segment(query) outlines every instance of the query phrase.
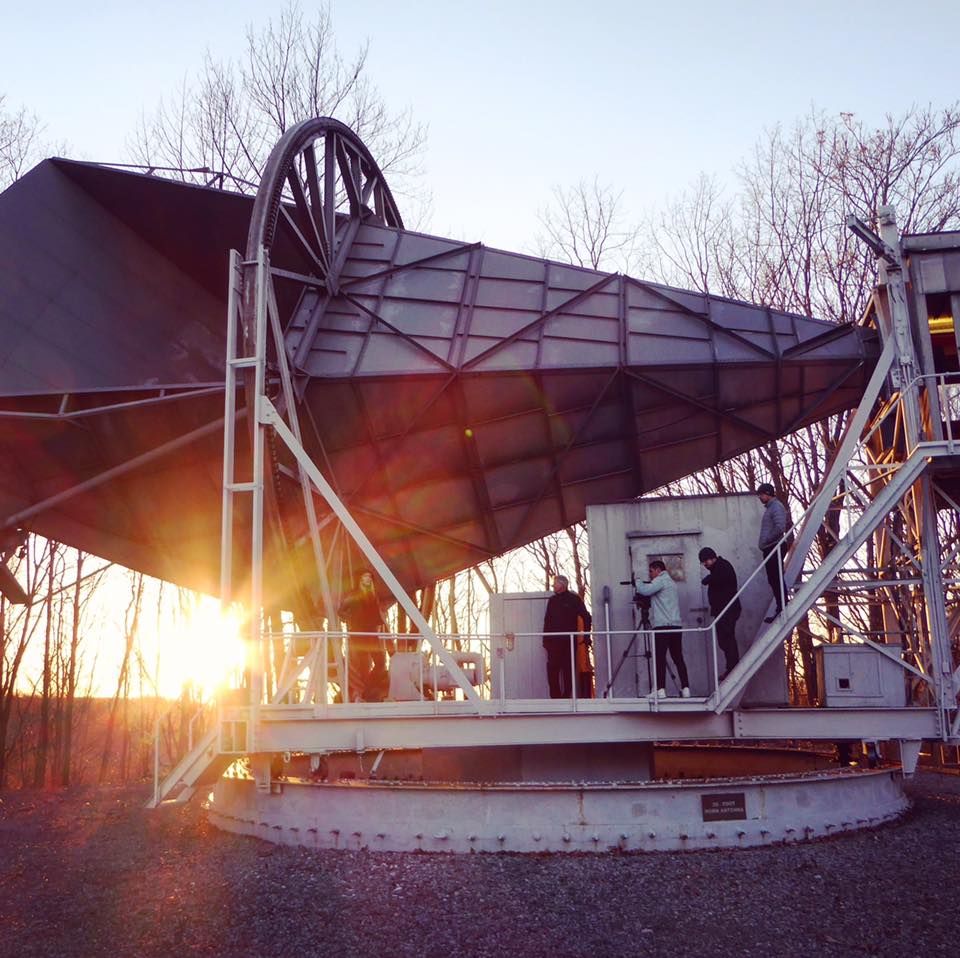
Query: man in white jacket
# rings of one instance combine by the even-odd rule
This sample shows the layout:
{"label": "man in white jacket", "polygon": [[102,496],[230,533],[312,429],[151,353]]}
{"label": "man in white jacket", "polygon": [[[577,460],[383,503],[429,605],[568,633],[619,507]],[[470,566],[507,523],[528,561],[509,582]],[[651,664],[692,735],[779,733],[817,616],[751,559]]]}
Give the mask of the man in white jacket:
{"label": "man in white jacket", "polygon": [[682,651],[682,636],[677,585],[667,571],[664,563],[658,559],[653,559],[648,566],[650,581],[636,583],[636,593],[651,598],[651,623],[654,631],[656,654],[656,689],[650,693],[650,698],[666,698],[666,657],[668,649],[677,671],[682,697],[690,697],[688,675]]}

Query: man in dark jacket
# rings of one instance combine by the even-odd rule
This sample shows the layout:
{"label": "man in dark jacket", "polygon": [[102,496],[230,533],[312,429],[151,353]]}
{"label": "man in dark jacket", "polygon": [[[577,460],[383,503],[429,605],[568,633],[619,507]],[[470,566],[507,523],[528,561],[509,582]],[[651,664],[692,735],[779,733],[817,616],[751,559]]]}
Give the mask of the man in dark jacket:
{"label": "man in dark jacket", "polygon": [[765,571],[776,605],[776,613],[763,621],[770,624],[781,614],[785,597],[783,561],[784,552],[789,545],[783,538],[790,524],[788,513],[784,504],[776,497],[773,485],[769,483],[761,483],[757,488],[757,495],[764,507],[758,542],[758,547],[765,557]]}
{"label": "man in dark jacket", "polygon": [[375,589],[373,575],[369,570],[364,569],[359,572],[356,588],[345,596],[338,610],[338,615],[347,625],[348,632],[361,634],[350,636],[348,642],[348,663],[350,698],[354,701],[381,701],[386,693],[387,677],[386,649],[377,634],[384,628],[384,618]]}
{"label": "man in dark jacket", "polygon": [[543,628],[543,646],[547,653],[547,677],[551,698],[568,698],[572,696],[573,668],[572,634],[581,632],[586,633],[590,631],[592,619],[579,595],[569,591],[567,577],[558,574],[553,581],[553,594],[547,602]]}
{"label": "man in dark jacket", "polygon": [[[741,605],[739,599],[734,599],[738,591],[738,582],[735,570],[730,562],[720,556],[711,548],[705,547],[699,551],[699,560],[709,573],[702,581],[707,587],[710,613],[715,619],[719,614],[716,624],[717,643],[725,657],[725,671],[720,680],[724,679],[738,663],[740,657],[735,634],[736,623],[741,613]],[[732,605],[727,608],[732,599]]]}

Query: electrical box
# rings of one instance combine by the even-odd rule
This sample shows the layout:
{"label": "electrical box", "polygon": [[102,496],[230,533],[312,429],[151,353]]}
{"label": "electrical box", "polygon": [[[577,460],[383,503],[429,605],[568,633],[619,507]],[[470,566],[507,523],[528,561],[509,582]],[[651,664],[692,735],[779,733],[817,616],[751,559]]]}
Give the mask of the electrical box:
{"label": "electrical box", "polygon": [[906,703],[906,689],[904,671],[894,658],[869,646],[854,644],[822,644],[815,649],[821,705],[828,707],[904,707]]}

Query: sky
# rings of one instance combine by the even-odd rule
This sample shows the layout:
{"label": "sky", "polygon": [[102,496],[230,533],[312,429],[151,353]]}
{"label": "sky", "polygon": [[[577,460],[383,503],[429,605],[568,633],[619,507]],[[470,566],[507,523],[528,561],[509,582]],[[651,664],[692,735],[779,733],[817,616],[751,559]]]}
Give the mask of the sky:
{"label": "sky", "polygon": [[[766,129],[791,123],[812,109],[856,114],[870,123],[917,105],[947,106],[958,93],[955,39],[960,22],[960,4],[920,0],[908,5],[880,0],[808,0],[803,4],[753,0],[660,2],[605,0],[453,3],[430,0],[332,0],[331,9],[339,49],[347,56],[369,42],[368,74],[393,110],[409,109],[429,129],[424,163],[433,200],[429,231],[519,251],[533,250],[539,210],[548,202],[552,188],[595,178],[624,194],[625,207],[635,218],[685,189],[702,171],[726,179]],[[217,60],[241,55],[246,27],[278,16],[282,4],[265,0],[169,0],[151,5],[105,0],[94,5],[51,0],[39,5],[0,0],[3,34],[0,90],[9,107],[25,107],[43,120],[47,136],[76,158],[120,162],[129,159],[128,143],[139,117],[193,76],[208,51]],[[307,15],[318,6],[303,0]]]}

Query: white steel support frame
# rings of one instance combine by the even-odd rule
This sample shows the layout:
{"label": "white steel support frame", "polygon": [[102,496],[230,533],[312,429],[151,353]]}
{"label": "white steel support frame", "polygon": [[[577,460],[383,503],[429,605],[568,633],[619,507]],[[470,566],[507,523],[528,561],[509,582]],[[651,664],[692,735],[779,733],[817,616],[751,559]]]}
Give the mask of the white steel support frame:
{"label": "white steel support frame", "polygon": [[755,673],[791,634],[810,608],[830,585],[846,563],[882,522],[888,513],[911,488],[926,467],[927,459],[922,451],[916,451],[894,474],[860,518],[814,572],[797,590],[775,622],[756,640],[720,687],[714,701],[715,712],[725,711],[738,699]]}
{"label": "white steel support frame", "polygon": [[[231,257],[229,360],[225,425],[223,595],[229,597],[233,494],[251,493],[252,562],[250,638],[255,649],[261,646],[265,431],[272,428],[296,461],[328,621],[335,621],[313,501],[315,488],[462,690],[465,701],[327,705],[325,696],[310,694],[320,706],[262,705],[262,684],[252,694],[251,726],[256,726],[260,751],[457,743],[583,741],[611,738],[821,738],[871,737],[908,739],[957,737],[960,726],[943,588],[945,583],[937,533],[931,461],[955,451],[953,439],[931,425],[940,416],[936,390],[921,372],[914,351],[895,224],[884,218],[884,240],[875,238],[884,258],[885,310],[879,318],[885,345],[860,403],[850,417],[823,484],[798,525],[796,543],[787,558],[784,580],[789,593],[783,615],[756,640],[724,682],[717,683],[715,624],[711,625],[715,693],[702,703],[611,699],[563,703],[524,703],[519,712],[501,698],[483,701],[301,444],[293,390],[266,252],[262,250],[255,264],[243,263],[235,252]],[[877,710],[797,709],[738,711],[735,706],[752,677],[825,593],[854,584],[839,576],[859,572],[858,551],[879,529],[897,555],[899,575],[856,575],[860,587],[890,595],[923,585],[919,608],[927,625],[909,653],[923,652],[914,664],[897,655],[897,646],[880,642],[833,617],[833,626],[896,661],[914,681],[930,688],[929,705]],[[238,370],[254,367],[253,478],[238,483],[232,471]],[[846,503],[852,511],[836,545],[813,571],[803,569],[828,511]],[[241,291],[254,299],[243,313],[256,322],[254,356],[235,357]],[[267,396],[266,363],[268,336],[276,347],[283,403],[276,404]],[[871,444],[896,418],[894,455],[871,456]],[[497,728],[484,733],[468,719],[497,715]],[[328,642],[337,643],[338,633],[325,633],[313,651],[325,661]],[[290,682],[306,665],[291,663]],[[254,282],[244,285],[241,274],[255,270]],[[893,398],[880,405],[884,388],[893,389]],[[517,728],[505,735],[509,719]]]}
{"label": "white steel support frame", "polygon": [[[251,552],[251,571],[248,603],[250,648],[257,650],[250,687],[252,728],[258,727],[258,710],[262,703],[264,670],[262,615],[263,602],[264,480],[266,430],[272,428],[296,460],[319,583],[327,616],[328,628],[337,621],[321,543],[312,490],[316,489],[354,541],[464,694],[467,702],[480,702],[476,690],[332,488],[303,448],[296,410],[296,401],[274,293],[267,251],[261,247],[255,263],[244,262],[235,250],[230,254],[224,443],[223,514],[221,553],[221,594],[224,604],[233,600],[231,581],[233,546],[234,496],[239,493],[250,494]],[[235,473],[236,397],[240,371],[253,370],[255,421],[252,425],[252,477],[238,483]],[[285,409],[283,416],[266,394],[267,378],[266,373],[268,336],[273,339]],[[253,316],[253,355],[237,356],[238,328],[243,316]],[[256,751],[256,742],[251,740],[251,751]]]}
{"label": "white steel support frame", "polygon": [[[939,420],[943,377],[924,374],[915,350],[896,224],[889,213],[881,213],[881,237],[859,229],[881,258],[882,295],[874,295],[884,347],[858,408],[851,414],[823,484],[797,526],[797,540],[787,559],[784,582],[787,593],[783,614],[755,640],[729,675],[719,683],[715,620],[703,629],[712,646],[713,692],[707,700],[621,698],[542,700],[483,699],[304,448],[297,416],[297,403],[266,248],[249,262],[232,250],[229,269],[221,555],[221,595],[224,606],[238,600],[245,605],[251,654],[248,705],[219,703],[218,725],[160,784],[157,766],[153,804],[181,786],[187,796],[216,765],[244,752],[253,756],[258,785],[270,787],[268,752],[372,748],[725,739],[883,739],[960,741],[959,666],[953,659],[950,619],[943,594],[955,556],[942,557],[937,530],[936,490],[930,463],[957,452],[949,421],[945,439]],[[432,664],[420,657],[422,696],[424,667],[432,667],[435,691],[439,661],[463,698],[375,703],[350,703],[344,660],[337,660],[343,701],[329,702],[328,652],[340,649],[341,639],[313,495],[319,495],[331,512],[324,522],[337,521],[349,535],[433,651]],[[832,628],[878,650],[901,666],[918,693],[907,707],[863,709],[794,708],[737,710],[737,704],[751,679],[811,610]],[[268,429],[286,447],[296,464],[319,589],[327,620],[327,631],[312,630],[308,656],[288,648],[280,685],[287,692],[309,667],[308,694],[300,701],[264,701],[267,633],[264,628],[264,557]],[[894,625],[883,624],[883,636],[901,635],[900,645],[874,641],[869,632],[841,621],[840,612],[815,610],[826,594],[853,588],[859,595],[878,591]],[[232,582],[237,496],[242,496],[250,531],[250,581],[245,595],[235,595]],[[816,536],[831,508],[846,508],[838,540],[815,569],[806,568]],[[238,476],[236,438],[240,386],[245,388],[251,440],[249,475]],[[860,550],[873,535],[892,559],[864,570]],[[762,562],[740,589],[764,570]],[[886,386],[891,398],[879,404]]]}
{"label": "white steel support frame", "polygon": [[[863,511],[823,560],[798,587],[779,618],[753,644],[713,697],[713,707],[718,714],[734,706],[757,670],[792,634],[793,630],[826,592],[843,585],[840,573],[868,538],[881,530],[901,561],[906,561],[914,571],[909,580],[876,576],[873,581],[861,582],[861,591],[887,590],[892,593],[920,579],[922,602],[910,601],[909,608],[919,614],[919,632],[912,648],[905,645],[904,652],[914,655],[922,668],[917,668],[888,648],[849,628],[841,628],[891,658],[930,687],[937,723],[937,736],[947,741],[960,733],[960,721],[945,601],[945,577],[938,534],[931,462],[956,452],[951,428],[944,440],[939,402],[946,378],[941,374],[922,374],[916,356],[905,290],[899,238],[891,209],[881,211],[882,239],[857,222],[855,231],[868,241],[882,259],[881,273],[886,301],[876,300],[885,347],[857,411],[852,415],[822,487],[800,523],[796,544],[788,559],[783,581],[788,590],[797,583],[816,535],[830,507],[847,497]],[[870,455],[884,424],[894,435],[892,448]],[[882,388],[888,380],[897,395],[874,415],[873,411]],[[904,536],[897,535],[888,522],[891,514],[900,516],[906,527]],[[866,458],[864,480],[851,472],[856,457]],[[826,612],[822,618],[840,627],[845,625]],[[838,501],[837,490],[845,476],[849,480]]]}
{"label": "white steel support frame", "polygon": [[[253,373],[253,388],[258,394],[265,389],[266,357],[266,301],[263,295],[263,273],[258,262],[255,277],[255,290],[244,284],[245,264],[236,250],[230,250],[226,341],[223,482],[221,541],[221,606],[226,610],[234,600],[232,580],[235,495],[248,495],[251,536],[251,553],[249,594],[244,597],[247,616],[248,645],[253,661],[249,663],[250,721],[248,725],[248,747],[251,752],[256,750],[255,733],[263,692],[264,661],[261,639],[263,520],[264,489],[263,485],[265,440],[264,431],[255,425],[251,432],[251,473],[249,478],[238,480],[236,472],[237,387]],[[239,355],[240,330],[245,308],[252,304],[255,311],[254,352],[249,355]]]}
{"label": "white steel support frame", "polygon": [[298,463],[352,537],[360,550],[387,586],[389,590],[454,679],[469,701],[478,702],[479,696],[457,663],[443,645],[417,606],[410,598],[365,534],[287,426],[271,401],[265,396],[259,396],[258,423],[272,426],[296,458]]}

